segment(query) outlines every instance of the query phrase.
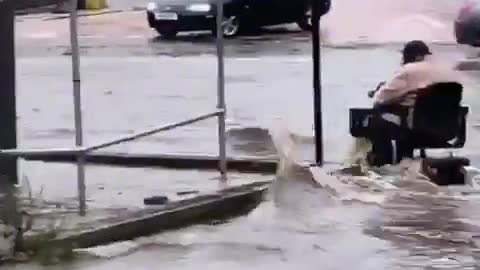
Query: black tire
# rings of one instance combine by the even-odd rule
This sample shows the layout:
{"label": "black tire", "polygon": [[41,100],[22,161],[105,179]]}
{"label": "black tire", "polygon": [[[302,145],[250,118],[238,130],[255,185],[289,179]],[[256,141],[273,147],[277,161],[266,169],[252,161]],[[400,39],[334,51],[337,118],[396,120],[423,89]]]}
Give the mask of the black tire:
{"label": "black tire", "polygon": [[475,37],[477,38],[473,41],[471,46],[476,48],[480,47],[480,32],[478,32]]}
{"label": "black tire", "polygon": [[163,37],[167,39],[171,39],[176,37],[178,33],[178,31],[174,29],[162,29],[156,28],[156,31]]}
{"label": "black tire", "polygon": [[[223,33],[223,37],[226,38],[233,38],[239,35],[242,29],[243,29],[240,18],[237,16],[230,16],[232,17],[225,18],[224,21],[229,21],[229,25],[227,26],[230,28],[225,28]],[[215,38],[217,34],[217,32],[216,21],[214,21],[212,28],[212,34]]]}

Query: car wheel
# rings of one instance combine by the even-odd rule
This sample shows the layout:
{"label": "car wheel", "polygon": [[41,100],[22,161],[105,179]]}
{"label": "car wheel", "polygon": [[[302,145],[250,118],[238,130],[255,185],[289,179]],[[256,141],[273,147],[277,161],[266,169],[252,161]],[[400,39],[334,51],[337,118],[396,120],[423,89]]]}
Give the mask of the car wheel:
{"label": "car wheel", "polygon": [[[226,38],[231,38],[237,36],[240,32],[241,28],[240,19],[236,16],[231,16],[223,19],[222,26],[223,36]],[[212,33],[215,37],[217,32],[216,27],[216,23],[212,28]]]}
{"label": "car wheel", "polygon": [[303,17],[298,22],[297,20],[297,24],[302,30],[307,31],[311,31],[312,29],[312,12],[310,7]]}
{"label": "car wheel", "polygon": [[169,39],[177,37],[178,31],[174,29],[161,29],[157,28],[156,31],[163,37]]}
{"label": "car wheel", "polygon": [[477,32],[476,36],[475,34],[475,40],[473,41],[471,46],[476,48],[480,47],[480,32]]}

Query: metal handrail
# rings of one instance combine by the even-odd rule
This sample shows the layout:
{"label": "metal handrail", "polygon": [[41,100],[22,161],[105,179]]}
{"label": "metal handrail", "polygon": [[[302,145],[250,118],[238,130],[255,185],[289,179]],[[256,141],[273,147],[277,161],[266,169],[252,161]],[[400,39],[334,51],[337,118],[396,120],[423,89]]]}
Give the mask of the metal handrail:
{"label": "metal handrail", "polygon": [[187,125],[213,117],[218,117],[219,161],[219,167],[221,175],[221,179],[226,179],[227,166],[226,159],[226,125],[225,121],[226,117],[224,65],[224,55],[223,32],[222,21],[223,23],[223,0],[217,0],[217,12],[216,16],[217,30],[217,38],[216,42],[217,52],[217,106],[216,111],[183,121],[158,127],[131,135],[88,147],[83,146],[83,133],[82,116],[81,95],[80,60],[78,37],[77,12],[77,0],[69,0],[70,6],[70,40],[72,52],[72,71],[73,91],[75,130],[75,147],[71,148],[28,149],[10,149],[0,150],[0,157],[7,156],[24,157],[45,154],[53,155],[74,154],[77,156],[77,177],[80,215],[83,216],[86,214],[85,158],[86,153],[122,143],[132,141],[164,131]]}
{"label": "metal handrail", "polygon": [[2,156],[29,157],[37,155],[57,155],[72,154],[79,155],[98,150],[123,143],[125,142],[134,141],[141,138],[150,136],[165,131],[184,126],[215,117],[224,114],[224,110],[218,110],[211,113],[205,114],[182,121],[157,127],[131,135],[122,137],[106,142],[90,146],[66,148],[55,148],[33,149],[4,149],[0,150],[0,157]]}
{"label": "metal handrail", "polygon": [[193,118],[179,122],[158,127],[129,136],[120,138],[107,142],[95,145],[87,148],[86,151],[88,152],[97,150],[111,146],[125,142],[132,141],[145,137],[147,137],[163,131],[167,131],[175,128],[184,126],[195,123],[200,121],[219,116],[224,114],[226,112],[223,110],[216,110],[216,111]]}
{"label": "metal handrail", "polygon": [[74,147],[70,148],[55,148],[33,149],[4,149],[0,150],[0,157],[3,156],[12,156],[22,158],[26,157],[30,157],[38,155],[44,155],[46,154],[54,156],[54,155],[75,154],[86,152],[87,148],[85,147]]}
{"label": "metal handrail", "polygon": [[[151,136],[164,131],[168,131],[176,128],[188,125],[215,117],[219,117],[225,115],[225,110],[221,109],[210,113],[205,114],[182,121],[157,127],[131,135],[122,137],[106,142],[87,147],[57,148],[35,149],[4,149],[0,150],[0,156],[8,156],[23,157],[48,154],[49,155],[73,154],[77,156],[77,166],[80,164],[84,166],[85,160],[85,155],[90,152],[106,148],[112,146],[146,137]],[[78,178],[78,185],[80,212],[81,215],[85,215],[86,207],[86,189],[84,179]],[[220,156],[221,162],[226,162],[226,157],[221,155]],[[222,170],[222,164],[220,164],[220,169]]]}

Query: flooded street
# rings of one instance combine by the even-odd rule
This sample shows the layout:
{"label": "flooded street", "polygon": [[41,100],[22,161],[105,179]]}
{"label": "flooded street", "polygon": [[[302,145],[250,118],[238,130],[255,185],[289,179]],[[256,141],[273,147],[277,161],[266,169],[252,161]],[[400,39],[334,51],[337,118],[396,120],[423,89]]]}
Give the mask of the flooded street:
{"label": "flooded street", "polygon": [[[202,225],[91,250],[71,264],[45,267],[30,265],[8,266],[4,269],[116,269],[120,270],[173,269],[328,269],[478,269],[480,236],[478,196],[447,198],[406,193],[389,199],[384,205],[338,201],[323,190],[312,186],[307,179],[280,179],[273,186],[265,202],[248,215],[218,225]],[[83,19],[81,26],[83,107],[86,144],[91,144],[212,111],[216,104],[216,61],[213,40],[205,33],[184,34],[174,41],[161,40],[147,27],[143,12],[134,11]],[[432,43],[433,53],[453,66],[473,50],[453,43],[452,21],[458,7],[456,1],[430,1],[338,0],[323,24],[326,45],[322,51],[324,136],[326,161],[338,164],[345,159],[352,141],[348,131],[348,108],[371,105],[366,93],[393,73],[399,64],[401,43],[419,37]],[[312,68],[310,37],[292,25],[265,30],[257,35],[245,36],[226,42],[226,86],[228,156],[273,157],[276,153],[269,134],[271,128],[282,126],[309,139],[313,134]],[[67,20],[53,23],[32,15],[17,18],[17,62],[19,141],[22,147],[71,146],[74,140],[73,111],[71,88],[71,65],[68,51]],[[143,196],[187,188],[199,188],[216,185],[216,173],[210,172],[88,167],[87,192],[98,205],[140,205]],[[216,120],[207,121],[108,149],[113,152],[177,154],[217,154]],[[75,168],[69,165],[22,162],[22,173],[30,178],[33,191],[43,190],[43,196],[59,200],[72,198],[76,195]],[[479,114],[480,96],[477,92],[480,80],[477,72],[463,72],[462,77],[465,86],[464,101],[471,106],[466,147],[457,152],[471,158],[473,166],[480,167]],[[112,7],[127,10],[143,4],[112,0]],[[305,139],[305,159],[313,159],[311,140]],[[256,179],[255,175],[232,175],[233,180]],[[121,195],[121,191],[127,191],[134,196]],[[379,16],[366,15],[372,11]]]}

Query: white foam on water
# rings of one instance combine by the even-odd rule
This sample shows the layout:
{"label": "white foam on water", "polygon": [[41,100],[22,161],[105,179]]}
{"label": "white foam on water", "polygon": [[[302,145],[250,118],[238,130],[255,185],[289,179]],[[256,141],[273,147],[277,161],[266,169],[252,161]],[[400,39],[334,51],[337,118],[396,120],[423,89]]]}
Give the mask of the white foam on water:
{"label": "white foam on water", "polygon": [[292,170],[296,167],[302,166],[302,158],[298,155],[300,155],[299,146],[295,139],[294,133],[290,129],[287,125],[278,125],[270,130],[271,137],[274,145],[276,149],[280,162],[278,167],[277,176],[282,176],[288,178],[288,176],[292,175]]}
{"label": "white foam on water", "polygon": [[125,241],[123,242],[119,242],[107,245],[93,247],[84,249],[75,250],[80,253],[84,253],[93,256],[103,258],[112,258],[126,255],[131,253],[135,251],[142,245],[133,241]]}
{"label": "white foam on water", "polygon": [[360,138],[354,138],[353,143],[352,141],[351,149],[346,159],[346,163],[350,165],[365,165],[366,163],[366,158],[367,154],[371,149],[372,145],[368,139]]}
{"label": "white foam on water", "polygon": [[[277,175],[277,181],[291,181],[297,179],[295,172],[300,168],[306,168],[306,165],[301,155],[300,146],[300,142],[306,138],[300,134],[294,133],[288,124],[283,123],[270,130],[271,136],[278,155],[280,160]],[[326,168],[315,167],[311,167],[310,171],[316,184],[328,191],[342,201],[356,201],[366,203],[380,204],[386,199],[384,194],[368,192],[358,191],[352,188],[354,184],[342,182],[340,178],[329,174],[328,171],[334,169],[330,167]],[[369,181],[373,189],[383,189],[381,185],[377,185],[374,181]],[[368,182],[368,178],[363,177],[364,182]]]}
{"label": "white foam on water", "polygon": [[449,258],[438,258],[440,259],[435,259],[431,261],[430,267],[431,267],[434,269],[458,269],[463,266],[462,263],[456,260]]}
{"label": "white foam on water", "polygon": [[[346,167],[350,167],[354,164],[361,164],[366,176],[355,176],[344,174],[331,174],[343,168],[339,165],[324,167],[311,167],[310,171],[316,183],[341,201],[353,201],[370,204],[382,204],[391,196],[395,194],[401,194],[406,196],[420,194],[436,197],[454,198],[460,200],[465,200],[465,194],[473,195],[478,194],[479,190],[472,186],[452,187],[446,188],[440,187],[429,180],[426,176],[421,173],[421,161],[406,159],[397,165],[389,165],[378,168],[367,168],[364,159],[365,155],[371,146],[368,141],[356,140],[353,145],[351,150],[346,159]],[[298,178],[295,173],[300,168],[306,168],[299,149],[302,136],[292,132],[288,124],[281,124],[270,130],[273,142],[278,154],[280,161],[277,173],[277,181],[290,181]],[[480,181],[480,177],[475,174],[472,180],[474,182]]]}

